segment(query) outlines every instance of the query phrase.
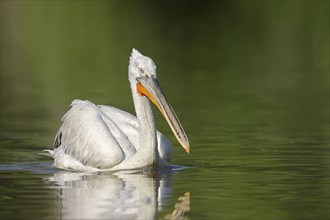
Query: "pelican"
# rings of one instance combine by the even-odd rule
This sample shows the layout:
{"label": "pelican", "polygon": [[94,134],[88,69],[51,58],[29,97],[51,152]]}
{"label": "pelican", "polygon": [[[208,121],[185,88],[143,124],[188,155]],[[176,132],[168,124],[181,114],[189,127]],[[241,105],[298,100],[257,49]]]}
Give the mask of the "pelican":
{"label": "pelican", "polygon": [[56,135],[53,146],[53,150],[46,150],[54,159],[54,166],[60,169],[75,171],[101,171],[132,170],[139,169],[150,166],[157,167],[169,166],[172,156],[172,146],[169,140],[162,134],[156,130],[154,118],[149,99],[155,104],[166,120],[178,141],[189,155],[190,149],[190,145],[186,134],[177,116],[165,97],[157,80],[156,70],[156,66],[152,59],[133,49],[129,60],[128,73],[136,115],[136,117],[129,113],[111,106],[100,105],[96,105],[89,101],[75,100],[71,103],[71,109],[61,118],[62,124]]}

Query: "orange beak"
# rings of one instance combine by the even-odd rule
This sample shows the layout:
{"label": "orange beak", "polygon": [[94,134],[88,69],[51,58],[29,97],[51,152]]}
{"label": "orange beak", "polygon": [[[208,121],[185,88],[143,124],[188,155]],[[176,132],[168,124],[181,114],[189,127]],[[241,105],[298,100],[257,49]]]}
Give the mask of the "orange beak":
{"label": "orange beak", "polygon": [[148,97],[157,107],[160,111],[166,120],[175,136],[179,142],[188,154],[190,153],[190,148],[188,139],[182,126],[172,107],[167,101],[156,79],[152,78],[145,78],[139,77],[141,78],[137,78],[138,83],[136,84],[137,92],[139,95]]}

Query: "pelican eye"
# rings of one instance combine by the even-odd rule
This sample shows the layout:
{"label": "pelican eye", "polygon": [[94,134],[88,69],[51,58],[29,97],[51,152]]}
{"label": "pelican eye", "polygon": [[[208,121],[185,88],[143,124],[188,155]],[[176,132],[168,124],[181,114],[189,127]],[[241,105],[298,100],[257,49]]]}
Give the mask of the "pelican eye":
{"label": "pelican eye", "polygon": [[140,74],[141,75],[145,75],[145,70],[143,68],[139,67],[138,70]]}

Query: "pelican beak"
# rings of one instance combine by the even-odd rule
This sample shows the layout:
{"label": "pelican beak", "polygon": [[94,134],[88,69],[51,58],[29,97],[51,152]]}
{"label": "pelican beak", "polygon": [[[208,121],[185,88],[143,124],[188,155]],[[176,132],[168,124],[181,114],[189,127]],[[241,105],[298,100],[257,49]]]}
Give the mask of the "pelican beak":
{"label": "pelican beak", "polygon": [[138,82],[136,85],[138,94],[141,95],[147,96],[158,108],[168,123],[172,131],[179,142],[189,155],[190,149],[189,142],[184,130],[180,122],[173,109],[166,99],[156,78],[148,77],[140,77],[136,79]]}

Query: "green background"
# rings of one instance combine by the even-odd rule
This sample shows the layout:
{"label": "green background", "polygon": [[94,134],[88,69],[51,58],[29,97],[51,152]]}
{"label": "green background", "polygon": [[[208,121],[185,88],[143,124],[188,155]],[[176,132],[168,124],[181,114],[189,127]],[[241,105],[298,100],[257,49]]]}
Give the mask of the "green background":
{"label": "green background", "polygon": [[157,66],[158,81],[185,128],[191,144],[191,154],[187,155],[179,145],[159,112],[154,108],[158,128],[170,139],[174,146],[174,157],[172,163],[191,167],[169,176],[173,182],[172,193],[168,204],[156,213],[155,218],[160,218],[171,211],[177,199],[186,192],[191,192],[190,211],[184,214],[189,219],[329,219],[329,1],[1,1],[1,152],[0,157],[1,171],[1,200],[0,217],[5,219],[27,217],[33,219],[40,217],[51,219],[60,218],[55,207],[53,189],[41,179],[54,175],[50,159],[37,156],[38,152],[51,146],[62,116],[73,99],[87,99],[95,103],[112,105],[134,113],[127,75],[128,60],[133,47],[154,60]]}

